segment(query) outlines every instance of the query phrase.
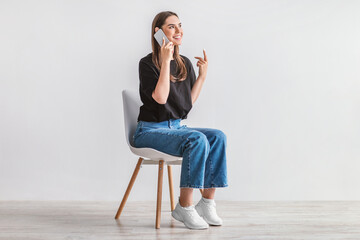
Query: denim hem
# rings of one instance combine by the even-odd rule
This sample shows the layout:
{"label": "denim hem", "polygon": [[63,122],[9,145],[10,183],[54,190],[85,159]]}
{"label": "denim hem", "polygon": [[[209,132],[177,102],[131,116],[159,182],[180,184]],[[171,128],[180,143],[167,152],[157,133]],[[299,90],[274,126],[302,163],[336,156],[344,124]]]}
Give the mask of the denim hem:
{"label": "denim hem", "polygon": [[221,188],[228,187],[228,184],[224,184],[226,185],[221,185],[205,186],[193,186],[189,185],[185,186],[180,186],[180,188],[192,188],[201,189],[216,188]]}

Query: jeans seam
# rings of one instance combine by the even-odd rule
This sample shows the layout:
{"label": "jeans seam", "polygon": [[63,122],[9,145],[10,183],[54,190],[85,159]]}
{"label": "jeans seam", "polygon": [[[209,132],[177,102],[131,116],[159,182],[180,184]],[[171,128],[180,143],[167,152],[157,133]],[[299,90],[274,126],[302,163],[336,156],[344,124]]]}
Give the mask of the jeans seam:
{"label": "jeans seam", "polygon": [[145,132],[140,132],[135,136],[137,137],[141,135],[150,134],[155,134],[153,133],[158,134],[172,136],[182,138],[180,139],[185,139],[185,137],[174,134],[165,133],[159,132],[155,132],[143,131]]}
{"label": "jeans seam", "polygon": [[211,152],[209,152],[208,159],[210,162],[210,169],[211,181],[211,185],[213,185],[214,176],[213,171],[213,166],[211,156]]}
{"label": "jeans seam", "polygon": [[189,141],[189,145],[190,145],[189,149],[188,160],[188,169],[187,180],[189,186],[190,184],[190,168],[191,154],[191,150],[192,142],[190,141],[187,139],[187,141]]}

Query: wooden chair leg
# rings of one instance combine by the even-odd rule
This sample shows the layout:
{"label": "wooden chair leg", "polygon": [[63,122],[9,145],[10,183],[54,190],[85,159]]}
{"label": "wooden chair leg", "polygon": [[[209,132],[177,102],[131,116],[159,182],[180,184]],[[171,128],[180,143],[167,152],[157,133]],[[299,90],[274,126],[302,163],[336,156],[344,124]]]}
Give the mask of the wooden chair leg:
{"label": "wooden chair leg", "polygon": [[156,217],[156,223],[155,228],[158,229],[160,228],[161,212],[162,193],[163,173],[163,169],[164,161],[162,160],[159,161],[158,179],[158,183],[157,200]]}
{"label": "wooden chair leg", "polygon": [[115,219],[117,219],[119,218],[124,207],[131,190],[141,166],[143,160],[144,159],[140,158],[139,159],[136,166],[132,176],[125,193],[123,197],[122,201],[116,214]]}
{"label": "wooden chair leg", "polygon": [[174,198],[173,187],[172,169],[173,168],[169,165],[167,165],[168,173],[169,188],[170,196],[170,200],[171,210],[172,212],[175,208]]}

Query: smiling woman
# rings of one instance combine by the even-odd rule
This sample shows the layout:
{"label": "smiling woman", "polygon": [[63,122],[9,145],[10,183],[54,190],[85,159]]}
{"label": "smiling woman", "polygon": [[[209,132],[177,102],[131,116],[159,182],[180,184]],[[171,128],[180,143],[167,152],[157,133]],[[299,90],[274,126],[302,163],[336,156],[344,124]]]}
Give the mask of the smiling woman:
{"label": "smiling woman", "polygon": [[[173,41],[174,45],[181,45],[181,41],[183,34],[182,27],[181,29],[181,24],[176,16],[171,16],[167,18],[163,28],[163,30],[167,36],[171,36],[171,40]],[[159,27],[157,27],[156,26],[155,31],[159,31]],[[180,23],[177,23],[178,22]]]}
{"label": "smiling woman", "polygon": [[163,31],[170,42],[170,44],[168,47],[171,51],[171,60],[175,60],[179,68],[178,79],[172,75],[170,76],[170,80],[174,81],[175,80],[184,80],[186,75],[186,69],[184,60],[179,54],[179,47],[182,42],[183,32],[180,21],[176,14],[172,12],[163,12],[162,14],[158,14],[154,19],[152,25],[151,37],[152,41],[152,48],[153,52],[152,59],[156,67],[160,70],[161,68],[162,58],[163,60],[165,56],[160,55],[160,47],[154,37],[153,37],[156,32],[160,29]]}
{"label": "smiling woman", "polygon": [[[183,31],[180,20],[175,13],[168,11],[156,14],[152,26],[152,48],[153,52],[142,58],[139,63],[140,95],[143,104],[140,108],[138,119],[138,125],[134,135],[134,145],[138,148],[148,147],[172,155],[183,157],[181,172],[179,201],[171,215],[177,220],[183,222],[189,229],[205,229],[212,225],[222,225],[222,219],[217,215],[214,198],[216,187],[227,187],[226,148],[226,136],[221,130],[206,128],[190,128],[180,124],[181,120],[185,119],[199,95],[206,77],[208,61],[204,50],[204,57],[194,57],[198,59],[199,75],[197,79],[190,59],[179,54],[179,47],[182,43]],[[201,199],[197,205],[193,205],[193,188],[204,189]],[[160,46],[153,35],[161,29],[169,40],[165,45],[165,38]]]}

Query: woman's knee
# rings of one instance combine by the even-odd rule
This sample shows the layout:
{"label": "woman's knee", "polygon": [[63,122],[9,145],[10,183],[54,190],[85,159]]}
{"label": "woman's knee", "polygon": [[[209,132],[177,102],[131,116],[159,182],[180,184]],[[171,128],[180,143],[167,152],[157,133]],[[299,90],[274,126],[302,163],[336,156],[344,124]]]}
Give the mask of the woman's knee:
{"label": "woman's knee", "polygon": [[198,131],[191,131],[187,137],[188,141],[192,143],[194,146],[194,144],[199,145],[208,149],[210,148],[209,142],[205,134],[202,133]]}
{"label": "woman's knee", "polygon": [[215,140],[220,141],[226,143],[227,139],[227,138],[226,134],[222,131],[217,129],[213,129],[212,134],[212,136]]}

